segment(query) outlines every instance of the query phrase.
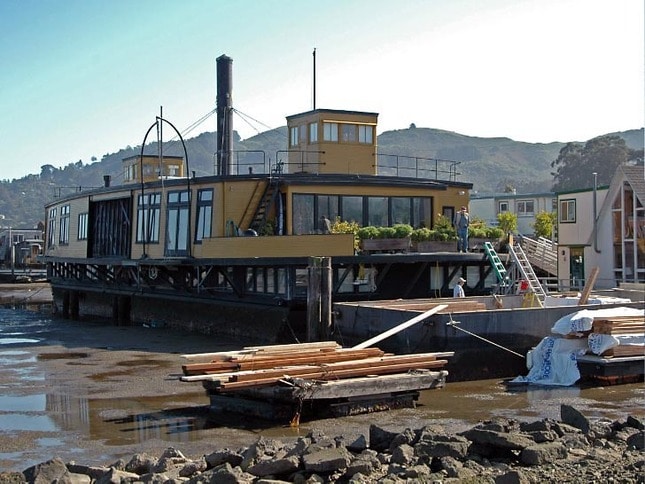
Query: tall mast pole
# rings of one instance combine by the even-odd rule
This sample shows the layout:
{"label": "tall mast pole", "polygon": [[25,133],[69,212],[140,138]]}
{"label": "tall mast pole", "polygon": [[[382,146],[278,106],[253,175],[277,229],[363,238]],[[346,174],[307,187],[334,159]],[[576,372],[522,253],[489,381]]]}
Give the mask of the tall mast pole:
{"label": "tall mast pole", "polygon": [[313,108],[315,111],[316,107],[316,48],[314,48],[313,53]]}

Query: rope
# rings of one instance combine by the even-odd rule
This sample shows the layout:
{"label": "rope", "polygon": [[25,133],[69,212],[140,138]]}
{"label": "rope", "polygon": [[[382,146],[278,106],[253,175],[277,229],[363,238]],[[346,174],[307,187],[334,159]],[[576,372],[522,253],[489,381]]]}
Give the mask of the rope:
{"label": "rope", "polygon": [[453,321],[451,314],[450,316],[450,321],[446,324],[465,333],[477,338],[492,345],[511,353],[523,359],[525,358],[524,356],[487,339],[473,333],[457,326],[458,322]]}

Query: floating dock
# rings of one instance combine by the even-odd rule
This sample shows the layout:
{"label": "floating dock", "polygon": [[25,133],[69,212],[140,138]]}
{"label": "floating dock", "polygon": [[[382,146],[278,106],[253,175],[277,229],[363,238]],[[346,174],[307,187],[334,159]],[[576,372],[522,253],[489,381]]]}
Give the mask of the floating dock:
{"label": "floating dock", "polygon": [[340,416],[414,406],[421,390],[444,387],[448,373],[444,368],[453,352],[398,355],[387,354],[378,348],[343,348],[337,342],[326,342],[250,347],[234,352],[188,355],[182,355],[192,362],[182,366],[183,382],[201,382],[209,395],[211,410],[241,413],[273,420],[287,420],[296,425],[301,416]]}

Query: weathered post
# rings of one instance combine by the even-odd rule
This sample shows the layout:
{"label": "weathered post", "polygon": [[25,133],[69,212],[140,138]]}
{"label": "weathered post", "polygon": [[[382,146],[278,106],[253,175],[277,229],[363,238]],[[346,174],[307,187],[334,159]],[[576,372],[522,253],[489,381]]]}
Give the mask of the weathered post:
{"label": "weathered post", "polygon": [[307,317],[307,326],[306,337],[308,342],[318,341],[319,336],[319,328],[321,313],[321,257],[310,257],[308,265]]}
{"label": "weathered post", "polygon": [[331,330],[332,296],[332,281],[331,258],[327,257],[309,257],[308,274],[307,311],[307,332],[306,336],[308,342],[319,341],[325,341],[329,338]]}
{"label": "weathered post", "polygon": [[324,341],[329,340],[331,334],[332,320],[332,276],[331,257],[321,257],[321,289],[320,324],[320,338]]}

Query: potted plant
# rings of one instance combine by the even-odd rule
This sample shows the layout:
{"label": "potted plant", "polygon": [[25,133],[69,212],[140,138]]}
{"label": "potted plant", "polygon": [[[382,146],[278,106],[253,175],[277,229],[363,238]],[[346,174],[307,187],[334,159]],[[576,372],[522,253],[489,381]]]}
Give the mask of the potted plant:
{"label": "potted plant", "polygon": [[504,233],[502,229],[498,227],[489,227],[483,219],[476,217],[472,218],[468,229],[469,243],[469,250],[483,250],[484,242],[490,242],[495,247],[497,246]]}
{"label": "potted plant", "polygon": [[450,220],[446,217],[442,215],[438,215],[433,229],[423,228],[417,229],[412,233],[411,238],[416,244],[416,250],[419,252],[443,252],[455,250],[455,244],[457,239],[456,232]]}
{"label": "potted plant", "polygon": [[410,248],[411,241],[410,237],[413,231],[412,227],[407,224],[397,224],[391,227],[377,227],[371,226],[363,227],[358,230],[357,235],[360,241],[360,246],[363,251],[368,253],[373,252],[407,252]]}

